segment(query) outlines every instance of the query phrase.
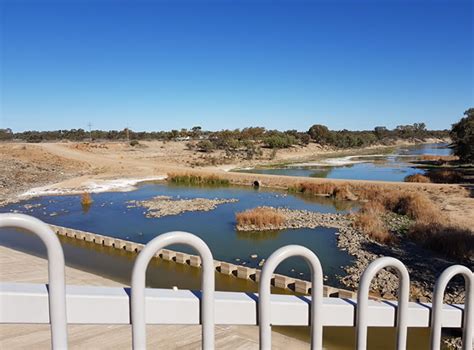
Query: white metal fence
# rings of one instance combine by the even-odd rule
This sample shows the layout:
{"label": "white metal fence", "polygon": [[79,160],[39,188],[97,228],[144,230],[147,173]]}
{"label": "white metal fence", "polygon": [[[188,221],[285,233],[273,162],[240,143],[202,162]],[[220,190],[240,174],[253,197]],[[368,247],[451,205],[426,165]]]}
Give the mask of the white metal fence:
{"label": "white metal fence", "polygon": [[[311,326],[311,349],[322,349],[323,326],[347,326],[356,327],[357,349],[367,349],[367,327],[397,327],[397,349],[406,349],[407,327],[431,327],[431,350],[440,349],[442,327],[463,329],[463,350],[472,349],[474,325],[474,276],[471,270],[461,265],[451,266],[440,275],[435,286],[433,304],[409,302],[409,275],[405,266],[397,259],[386,257],[378,259],[371,263],[362,275],[357,300],[334,298],[323,298],[323,272],[318,258],[312,251],[301,246],[292,245],[280,248],[271,255],[264,264],[260,279],[259,294],[227,292],[215,292],[214,270],[212,253],[201,239],[189,233],[181,232],[171,232],[161,235],[150,241],[140,253],[134,265],[131,284],[131,299],[125,288],[113,288],[65,285],[64,266],[64,255],[58,238],[49,226],[37,219],[21,214],[0,214],[0,227],[14,227],[27,230],[39,236],[46,245],[48,260],[49,286],[38,284],[0,283],[0,323],[51,323],[52,345],[53,349],[67,349],[67,324],[132,324],[133,349],[146,349],[145,324],[202,324],[202,349],[214,349],[214,324],[255,325],[260,326],[260,349],[271,349],[271,325],[288,325]],[[200,255],[202,262],[202,295],[198,296],[189,290],[145,289],[145,275],[147,266],[156,251],[172,244],[185,244],[194,248]],[[302,256],[310,265],[312,281],[311,297],[298,297],[290,295],[271,295],[270,284],[273,272],[282,261],[291,256]],[[369,300],[368,296],[370,283],[377,272],[384,267],[392,267],[396,269],[400,278],[398,302],[384,302]],[[466,299],[463,305],[443,305],[443,297],[447,284],[455,275],[462,275],[465,281]]]}

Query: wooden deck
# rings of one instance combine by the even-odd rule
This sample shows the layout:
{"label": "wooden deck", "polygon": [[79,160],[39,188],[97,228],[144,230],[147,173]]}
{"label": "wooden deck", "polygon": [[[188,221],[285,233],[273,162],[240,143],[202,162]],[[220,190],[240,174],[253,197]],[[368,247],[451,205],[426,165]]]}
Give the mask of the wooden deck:
{"label": "wooden deck", "polygon": [[[131,349],[131,327],[127,325],[122,326],[112,325],[69,325],[68,329],[70,349]],[[47,260],[0,246],[0,281],[7,282],[43,283],[47,281]],[[154,326],[147,326],[147,339],[149,348],[158,349],[200,349],[201,339],[200,326]],[[49,325],[0,325],[0,349],[50,349],[50,336]],[[216,326],[216,349],[258,349],[258,328],[253,326]],[[66,267],[66,283],[73,285],[121,286],[121,283],[70,267]],[[309,349],[309,344],[286,336],[273,331],[273,349]]]}

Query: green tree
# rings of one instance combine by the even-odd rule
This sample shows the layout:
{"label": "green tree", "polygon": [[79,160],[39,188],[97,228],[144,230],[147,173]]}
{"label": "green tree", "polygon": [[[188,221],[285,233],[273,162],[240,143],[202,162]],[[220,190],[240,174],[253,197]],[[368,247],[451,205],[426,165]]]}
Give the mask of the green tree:
{"label": "green tree", "polygon": [[385,126],[378,126],[374,128],[374,133],[377,138],[377,139],[381,140],[385,138],[389,135],[390,132],[388,130]]}
{"label": "green tree", "polygon": [[315,124],[309,129],[308,133],[313,140],[321,144],[331,144],[333,141],[333,135],[332,133],[326,126],[322,125]]}
{"label": "green tree", "polygon": [[0,129],[0,140],[12,140],[13,138],[13,133],[11,129],[9,128],[5,128],[7,129]]}
{"label": "green tree", "polygon": [[465,117],[461,119],[458,123],[453,124],[450,134],[451,138],[453,142],[453,146],[455,155],[459,156],[462,162],[470,163],[474,163],[474,108],[470,108],[464,112]]}
{"label": "green tree", "polygon": [[196,139],[200,137],[202,132],[202,127],[200,126],[193,126],[191,130],[191,134],[192,138]]}

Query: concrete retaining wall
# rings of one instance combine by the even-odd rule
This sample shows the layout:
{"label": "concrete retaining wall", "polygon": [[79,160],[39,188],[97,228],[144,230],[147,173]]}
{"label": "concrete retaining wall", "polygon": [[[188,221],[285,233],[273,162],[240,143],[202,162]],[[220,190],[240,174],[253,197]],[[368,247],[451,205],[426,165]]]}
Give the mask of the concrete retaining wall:
{"label": "concrete retaining wall", "polygon": [[[143,249],[144,244],[129,241],[97,234],[54,225],[50,225],[54,232],[58,235],[109,247],[137,254]],[[258,269],[215,260],[214,265],[217,272],[228,275],[233,275],[238,278],[251,280],[259,283],[261,270]],[[272,283],[275,287],[294,291],[301,294],[311,294],[311,282],[290,277],[278,274],[273,274]],[[195,267],[201,267],[201,260],[199,256],[175,251],[167,249],[162,249],[155,254],[155,258],[166,260]],[[351,291],[336,288],[328,286],[324,286],[324,296],[330,297],[349,298],[356,298],[356,293]]]}

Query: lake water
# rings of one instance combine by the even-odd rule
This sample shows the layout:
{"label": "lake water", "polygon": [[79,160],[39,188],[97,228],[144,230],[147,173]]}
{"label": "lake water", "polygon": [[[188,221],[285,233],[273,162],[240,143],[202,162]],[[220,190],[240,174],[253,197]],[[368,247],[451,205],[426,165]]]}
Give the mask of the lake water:
{"label": "lake water", "polygon": [[425,172],[421,169],[417,168],[410,162],[415,160],[421,155],[451,155],[451,150],[446,143],[440,143],[438,144],[425,144],[407,147],[400,147],[390,154],[350,156],[335,158],[330,158],[296,164],[289,164],[282,167],[272,168],[261,168],[236,170],[242,172],[279,175],[311,177],[338,179],[372,180],[389,181],[403,181],[406,176]]}
{"label": "lake water", "polygon": [[[155,183],[142,185],[137,190],[129,192],[106,193],[94,194],[92,206],[86,211],[81,207],[80,196],[45,196],[0,208],[2,212],[16,211],[32,215],[48,223],[102,234],[141,243],[146,243],[161,233],[178,230],[190,232],[202,238],[210,248],[215,259],[255,267],[262,258],[266,259],[274,251],[283,245],[298,244],[308,247],[316,253],[321,260],[329,285],[339,285],[335,275],[344,273],[340,267],[351,263],[351,258],[346,252],[338,250],[336,240],[336,229],[328,228],[302,229],[256,232],[236,232],[235,227],[235,213],[258,206],[265,205],[295,209],[302,209],[325,213],[346,212],[355,203],[336,201],[325,198],[288,195],[283,192],[264,190],[257,190],[247,187],[206,188],[200,187],[173,186]],[[149,199],[158,195],[164,195],[182,199],[195,198],[236,198],[238,202],[219,205],[216,209],[206,212],[187,212],[179,215],[156,218],[145,218],[145,209],[140,207],[128,208],[127,201]],[[279,273],[309,280],[309,270],[303,260],[295,258],[284,262],[276,269]],[[5,244],[25,246],[25,240],[18,241],[17,234],[9,234],[0,236],[0,243]],[[192,249],[186,246],[172,246],[171,249],[192,253]],[[25,204],[40,205],[29,209],[25,209]],[[251,254],[257,254],[259,258],[251,259]]]}

